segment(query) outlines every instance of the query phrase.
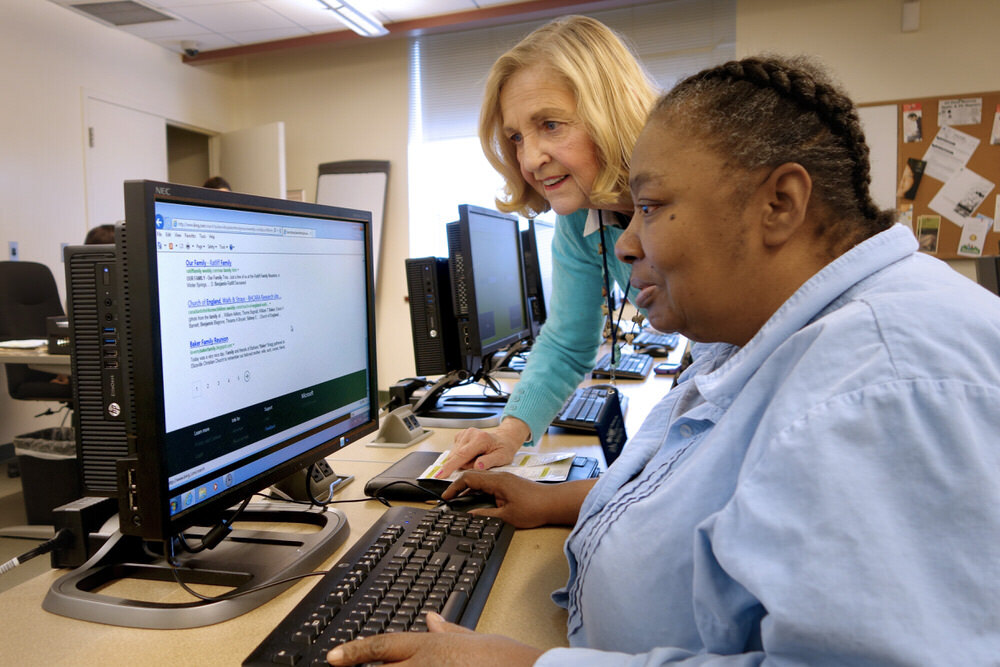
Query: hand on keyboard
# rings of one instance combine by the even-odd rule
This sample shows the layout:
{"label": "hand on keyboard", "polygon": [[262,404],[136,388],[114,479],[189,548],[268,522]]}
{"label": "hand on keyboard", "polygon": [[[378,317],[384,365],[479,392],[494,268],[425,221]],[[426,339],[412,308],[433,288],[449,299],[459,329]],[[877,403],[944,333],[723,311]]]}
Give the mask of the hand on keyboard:
{"label": "hand on keyboard", "polygon": [[438,614],[427,614],[428,633],[401,633],[381,635],[347,643],[328,653],[328,660],[331,665],[344,666],[375,662],[394,663],[410,659],[415,664],[426,664],[441,667],[474,665],[488,667],[508,667],[533,664],[543,652],[535,648],[498,635],[484,635],[444,621]]}

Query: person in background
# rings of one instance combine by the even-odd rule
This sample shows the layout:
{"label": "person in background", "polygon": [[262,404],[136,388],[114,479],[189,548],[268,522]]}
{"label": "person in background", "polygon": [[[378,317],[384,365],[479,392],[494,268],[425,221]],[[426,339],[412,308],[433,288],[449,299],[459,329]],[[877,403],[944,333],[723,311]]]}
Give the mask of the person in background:
{"label": "person in background", "polygon": [[[570,581],[553,598],[568,609],[568,647],[543,652],[510,639],[473,633],[428,614],[428,632],[375,636],[342,645],[327,655],[331,665],[379,664],[574,665],[995,665],[1000,654],[1000,480],[996,435],[1000,430],[1000,300],[944,263],[919,252],[912,231],[875,206],[870,194],[869,154],[855,105],[822,71],[802,60],[767,57],[730,62],[683,80],[657,104],[633,151],[631,179],[635,213],[615,252],[632,267],[637,306],[646,308],[652,325],[704,343],[691,366],[653,409],[640,430],[601,479],[544,486],[502,472],[467,472],[443,494],[447,499],[470,487],[495,495],[497,508],[477,510],[524,528],[549,523],[575,523],[566,545]],[[940,344],[961,331],[961,347]]]}
{"label": "person in background", "polygon": [[115,226],[112,224],[103,224],[94,227],[89,230],[85,237],[84,244],[113,244],[115,241]]}
{"label": "person in background", "polygon": [[204,183],[202,187],[227,191],[231,191],[231,187],[227,181],[221,176],[214,176],[207,179]]}
{"label": "person in background", "polygon": [[604,24],[581,15],[557,19],[535,30],[495,62],[488,76],[480,120],[479,136],[487,159],[505,179],[504,196],[496,201],[499,210],[532,217],[551,209],[557,214],[553,246],[553,290],[546,322],[506,407],[501,425],[489,432],[471,428],[457,433],[450,456],[438,476],[446,477],[459,468],[487,468],[510,463],[521,445],[536,441],[595,362],[605,320],[602,310],[615,283],[628,292],[629,267],[615,258],[611,249],[627,223],[633,206],[628,191],[629,155],[657,93],[648,76],[621,39]]}

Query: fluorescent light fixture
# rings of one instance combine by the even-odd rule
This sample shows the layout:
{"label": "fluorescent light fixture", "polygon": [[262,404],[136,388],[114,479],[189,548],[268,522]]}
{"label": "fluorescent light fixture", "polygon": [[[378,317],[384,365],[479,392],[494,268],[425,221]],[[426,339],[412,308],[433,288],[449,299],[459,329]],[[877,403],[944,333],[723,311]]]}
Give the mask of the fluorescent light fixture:
{"label": "fluorescent light fixture", "polygon": [[385,35],[389,32],[380,21],[368,12],[353,6],[347,3],[334,0],[317,0],[320,4],[335,12],[338,19],[358,34],[368,37],[376,37]]}

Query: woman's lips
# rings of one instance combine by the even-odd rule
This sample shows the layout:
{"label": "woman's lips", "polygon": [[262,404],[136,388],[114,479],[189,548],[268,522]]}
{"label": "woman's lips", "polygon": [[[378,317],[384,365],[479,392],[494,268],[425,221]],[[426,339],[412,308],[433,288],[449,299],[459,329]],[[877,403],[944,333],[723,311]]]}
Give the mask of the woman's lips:
{"label": "woman's lips", "polygon": [[568,176],[562,176],[556,180],[546,179],[541,181],[542,185],[545,190],[551,190],[557,188],[565,182]]}
{"label": "woman's lips", "polygon": [[655,286],[651,285],[640,286],[638,285],[633,285],[639,290],[635,297],[634,304],[640,308],[647,308],[653,298],[653,294],[655,290]]}

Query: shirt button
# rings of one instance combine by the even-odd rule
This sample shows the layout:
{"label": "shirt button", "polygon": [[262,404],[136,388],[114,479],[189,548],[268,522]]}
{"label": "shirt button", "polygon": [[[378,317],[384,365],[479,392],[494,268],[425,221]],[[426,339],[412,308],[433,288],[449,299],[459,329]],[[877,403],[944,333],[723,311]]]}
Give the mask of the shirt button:
{"label": "shirt button", "polygon": [[687,438],[691,437],[694,432],[693,428],[689,424],[684,424],[679,427],[679,432],[682,437]]}

